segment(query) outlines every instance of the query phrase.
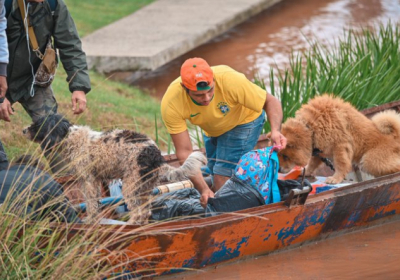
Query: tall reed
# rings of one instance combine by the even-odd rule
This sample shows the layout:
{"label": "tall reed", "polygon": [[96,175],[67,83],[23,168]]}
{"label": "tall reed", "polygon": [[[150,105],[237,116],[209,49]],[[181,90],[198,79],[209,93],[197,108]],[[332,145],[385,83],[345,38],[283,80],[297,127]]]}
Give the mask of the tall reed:
{"label": "tall reed", "polygon": [[[284,115],[284,120],[294,115],[301,105],[317,95],[324,93],[331,93],[344,99],[360,110],[400,99],[400,54],[399,47],[400,35],[398,26],[389,22],[386,26],[382,24],[375,30],[364,28],[360,30],[353,29],[344,32],[344,39],[338,39],[334,46],[324,46],[318,42],[311,42],[311,48],[307,51],[290,57],[290,64],[288,70],[271,70],[270,75],[270,92],[281,99]],[[265,88],[265,82],[256,77],[255,82]],[[270,129],[267,124],[266,130]]]}
{"label": "tall reed", "polygon": [[[135,273],[146,274],[154,273],[148,266],[148,262],[144,259],[148,253],[144,252],[136,252],[134,257],[126,258],[127,251],[124,247],[128,246],[133,239],[144,235],[158,233],[153,228],[157,223],[141,226],[128,226],[89,224],[72,224],[71,220],[67,223],[67,211],[64,211],[68,205],[71,210],[72,204],[65,199],[64,195],[57,196],[40,205],[49,184],[56,184],[52,177],[46,177],[41,169],[34,169],[36,173],[28,180],[23,174],[33,174],[31,168],[35,165],[29,162],[18,166],[19,175],[12,178],[12,185],[4,201],[5,178],[7,178],[8,169],[0,174],[0,270],[0,279],[105,279],[113,279],[126,276],[133,277]],[[109,217],[118,205],[106,208],[97,218]],[[131,261],[135,262],[136,268],[132,268]],[[78,182],[72,182],[76,187]],[[75,217],[73,221],[80,222]]]}

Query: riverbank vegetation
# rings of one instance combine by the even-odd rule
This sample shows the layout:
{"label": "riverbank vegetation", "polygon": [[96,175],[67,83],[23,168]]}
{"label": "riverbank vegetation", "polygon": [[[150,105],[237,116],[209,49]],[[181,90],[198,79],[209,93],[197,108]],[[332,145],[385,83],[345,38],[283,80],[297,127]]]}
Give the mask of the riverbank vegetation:
{"label": "riverbank vegetation", "polygon": [[[366,29],[345,31],[345,39],[337,41],[336,46],[324,46],[318,42],[313,42],[309,51],[298,55],[293,55],[290,60],[290,67],[284,71],[271,71],[270,78],[271,83],[269,91],[281,100],[284,113],[284,120],[294,115],[301,105],[316,95],[324,93],[330,93],[343,98],[360,110],[400,99],[400,50],[399,46],[400,38],[399,27],[391,22],[386,25],[381,24],[376,30]],[[256,79],[256,83],[265,88],[264,80]]]}
{"label": "riverbank vegetation", "polygon": [[[122,279],[125,273],[132,269],[127,262],[127,258],[118,250],[136,237],[156,233],[151,224],[140,229],[133,227],[127,232],[125,227],[107,226],[100,226],[95,223],[91,225],[85,224],[75,224],[76,231],[71,229],[72,225],[65,220],[81,222],[71,211],[67,212],[65,208],[66,202],[63,196],[59,196],[46,202],[46,196],[51,196],[56,193],[49,190],[49,186],[52,182],[47,180],[46,176],[35,170],[30,161],[31,170],[21,165],[19,176],[26,178],[26,182],[21,183],[16,180],[12,183],[10,190],[4,201],[0,206],[0,279],[106,279]],[[110,218],[110,213],[118,206],[112,206],[100,215]],[[37,188],[37,182],[43,181],[43,185],[48,184],[44,189]],[[146,272],[146,264],[143,268],[136,271]],[[138,265],[141,261],[141,256],[137,256]],[[35,173],[34,179],[27,179]],[[134,279],[133,274],[126,279]],[[6,197],[3,192],[2,198]],[[12,177],[7,181],[10,183]]]}

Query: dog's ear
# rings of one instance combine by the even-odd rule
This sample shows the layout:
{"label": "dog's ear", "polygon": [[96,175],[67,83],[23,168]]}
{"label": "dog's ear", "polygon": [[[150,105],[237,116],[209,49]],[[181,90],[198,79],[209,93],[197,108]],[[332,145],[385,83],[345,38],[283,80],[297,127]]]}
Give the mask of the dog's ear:
{"label": "dog's ear", "polygon": [[54,134],[56,134],[59,138],[63,139],[68,133],[69,129],[71,126],[70,122],[67,119],[60,115],[56,114],[52,120],[52,124],[51,124],[54,129],[53,128]]}
{"label": "dog's ear", "polygon": [[69,121],[61,115],[57,114],[53,114],[41,117],[33,124],[30,129],[32,129],[35,134],[35,141],[41,143],[41,148],[46,149],[51,148],[65,138],[68,133],[69,129],[71,125]]}
{"label": "dog's ear", "polygon": [[294,118],[289,118],[282,126],[282,134],[286,137],[287,141],[286,148],[302,150],[306,150],[306,151],[311,153],[312,145],[312,131],[302,122]]}
{"label": "dog's ear", "polygon": [[303,145],[304,144],[308,145],[309,143],[311,146],[311,138],[312,134],[310,130],[300,121],[294,118],[290,118],[286,120],[286,121],[282,126],[281,133],[286,137],[287,141],[287,148],[298,148],[298,147]]}

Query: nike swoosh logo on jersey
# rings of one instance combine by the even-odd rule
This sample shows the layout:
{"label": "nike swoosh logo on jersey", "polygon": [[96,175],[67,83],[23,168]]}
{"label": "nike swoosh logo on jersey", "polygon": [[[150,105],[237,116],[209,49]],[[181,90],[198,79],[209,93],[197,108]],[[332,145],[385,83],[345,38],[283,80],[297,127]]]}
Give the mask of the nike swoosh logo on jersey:
{"label": "nike swoosh logo on jersey", "polygon": [[191,114],[190,117],[192,118],[200,114],[201,113],[197,113],[195,114]]}

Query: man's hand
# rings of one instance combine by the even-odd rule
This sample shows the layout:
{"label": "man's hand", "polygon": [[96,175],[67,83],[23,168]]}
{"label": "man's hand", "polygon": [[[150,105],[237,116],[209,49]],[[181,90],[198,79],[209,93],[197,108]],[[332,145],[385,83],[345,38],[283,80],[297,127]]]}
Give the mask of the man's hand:
{"label": "man's hand", "polygon": [[[170,134],[174,144],[176,151],[176,155],[180,162],[180,163],[184,162],[193,151],[193,149],[189,135],[188,131],[186,130],[178,134]],[[214,197],[214,193],[208,186],[204,179],[200,170],[199,170],[195,176],[189,177],[195,187],[201,195],[200,201],[201,205],[205,208],[209,197]]]}
{"label": "man's hand", "polygon": [[208,198],[212,197],[213,199],[214,195],[214,192],[212,191],[208,188],[206,189],[204,189],[201,194],[200,202],[202,207],[205,208],[206,208],[208,200]]}
{"label": "man's hand", "polygon": [[0,98],[4,98],[8,88],[7,81],[6,77],[4,76],[0,76]]}
{"label": "man's hand", "polygon": [[280,129],[282,122],[283,116],[282,107],[280,101],[275,97],[268,93],[267,94],[266,100],[264,105],[264,109],[267,114],[271,129],[271,134],[267,134],[269,135],[273,145],[280,146],[280,149],[284,149],[287,144],[287,139],[280,133]]}
{"label": "man's hand", "polygon": [[14,113],[10,103],[7,98],[4,98],[3,104],[2,102],[0,105],[0,119],[1,119],[5,121],[9,122],[11,121],[10,116],[11,115],[15,114]]}
{"label": "man's hand", "polygon": [[72,109],[74,112],[74,114],[81,114],[86,108],[87,101],[86,99],[86,95],[84,91],[74,91],[72,94],[71,100],[72,102]]}
{"label": "man's hand", "polygon": [[278,131],[273,131],[270,136],[273,146],[274,145],[280,146],[280,149],[284,149],[285,148],[287,143],[287,139]]}

